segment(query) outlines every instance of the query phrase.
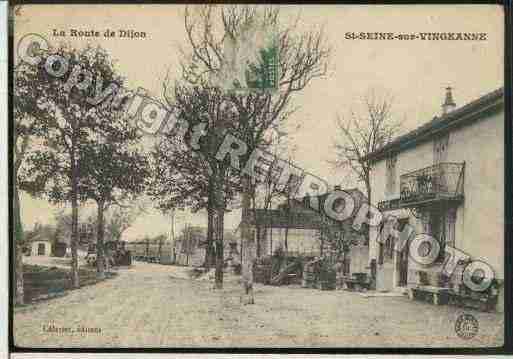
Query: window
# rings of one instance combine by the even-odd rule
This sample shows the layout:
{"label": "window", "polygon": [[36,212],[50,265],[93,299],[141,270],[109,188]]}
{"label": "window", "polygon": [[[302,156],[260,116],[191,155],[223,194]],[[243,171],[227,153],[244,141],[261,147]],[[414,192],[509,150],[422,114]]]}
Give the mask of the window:
{"label": "window", "polygon": [[449,141],[449,134],[447,134],[442,136],[435,139],[433,144],[434,146],[434,163],[437,164],[444,162],[447,162],[447,157]]}
{"label": "window", "polygon": [[396,183],[396,170],[397,156],[395,155],[391,155],[393,156],[388,157],[386,161],[386,182],[385,193],[388,197],[389,196],[393,195],[395,193]]}

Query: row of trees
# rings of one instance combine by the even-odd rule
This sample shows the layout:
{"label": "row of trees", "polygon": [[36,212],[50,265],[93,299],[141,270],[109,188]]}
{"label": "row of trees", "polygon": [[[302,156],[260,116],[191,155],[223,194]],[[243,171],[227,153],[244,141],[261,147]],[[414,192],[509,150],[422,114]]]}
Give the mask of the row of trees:
{"label": "row of trees", "polygon": [[[206,209],[208,216],[208,241],[215,253],[216,273],[216,288],[222,288],[223,243],[224,213],[232,207],[240,207],[242,211],[241,233],[243,252],[243,285],[247,303],[254,303],[252,288],[253,281],[252,266],[255,250],[254,238],[249,227],[250,205],[258,191],[257,186],[267,187],[265,181],[259,184],[229,166],[229,162],[220,162],[214,157],[224,136],[228,131],[244,141],[248,148],[248,154],[256,148],[269,150],[273,144],[273,134],[278,133],[293,111],[291,102],[295,94],[301,92],[313,79],[325,76],[330,50],[325,41],[322,31],[301,32],[295,24],[283,26],[279,9],[271,7],[207,5],[185,9],[184,24],[188,42],[182,53],[182,78],[173,84],[164,83],[164,97],[169,107],[176,111],[177,117],[186,121],[192,127],[202,122],[208,124],[209,136],[204,138],[199,151],[190,151],[182,143],[176,143],[176,137],[172,132],[164,133],[155,150],[154,155],[158,174],[153,196],[163,211],[185,205],[198,209]],[[229,92],[225,89],[226,83],[220,84],[218,80],[234,69],[233,51],[244,47],[244,40],[250,37],[250,33],[259,29],[273,29],[275,38],[274,49],[278,54],[276,91]],[[237,87],[238,83],[229,83],[228,87]],[[268,187],[264,191],[274,191]]]}
{"label": "row of trees", "polygon": [[[252,195],[255,191],[256,183],[234,171],[227,162],[219,162],[214,155],[226,131],[230,131],[246,142],[249,149],[269,147],[268,133],[278,130],[291,113],[290,105],[293,95],[304,89],[312,80],[325,74],[329,50],[325,43],[322,32],[299,33],[295,25],[280,28],[280,11],[272,7],[204,5],[185,10],[184,22],[188,43],[182,57],[182,77],[173,83],[165,82],[163,98],[180,119],[187,121],[191,127],[201,122],[206,122],[211,133],[198,151],[192,152],[184,144],[177,141],[172,129],[163,133],[151,154],[154,176],[148,172],[150,163],[144,155],[138,130],[128,125],[122,114],[122,106],[92,106],[86,99],[93,96],[97,86],[113,83],[123,86],[123,78],[116,73],[108,54],[100,48],[73,49],[62,47],[56,52],[68,59],[70,70],[76,66],[97,75],[88,88],[66,88],[62,80],[48,74],[42,63],[35,67],[21,63],[15,70],[15,107],[16,130],[22,146],[25,139],[34,138],[34,143],[23,159],[24,164],[16,169],[17,186],[35,196],[45,198],[54,203],[72,203],[72,228],[71,241],[73,286],[79,287],[77,247],[78,203],[93,199],[97,203],[98,243],[98,274],[103,277],[104,210],[111,205],[119,205],[147,189],[163,211],[186,207],[208,210],[208,237],[210,252],[215,252],[216,274],[216,288],[222,288],[224,213],[240,193],[243,216],[241,227],[244,252],[243,278],[248,303],[252,303],[252,263],[254,255],[254,241],[247,222]],[[229,68],[229,56],[225,51],[227,42],[238,45],[257,26],[276,30],[278,58],[278,90],[243,93],[225,92],[214,80]],[[147,186],[149,177],[152,185]]]}
{"label": "row of trees", "polygon": [[[201,5],[185,9],[184,24],[187,41],[181,52],[181,76],[173,81],[164,78],[162,96],[168,109],[191,128],[205,123],[209,134],[201,138],[195,151],[191,151],[189,133],[183,139],[176,135],[177,129],[166,125],[149,152],[141,139],[141,133],[124,116],[124,102],[115,105],[111,97],[101,105],[93,106],[85,99],[94,97],[96,89],[115,82],[121,89],[125,81],[116,71],[108,54],[99,47],[88,47],[82,50],[62,47],[55,51],[69,60],[69,70],[76,66],[95,75],[89,88],[66,87],[61,78],[49,75],[42,62],[36,67],[22,63],[16,67],[14,77],[15,157],[15,241],[18,246],[23,238],[19,213],[18,188],[54,203],[70,203],[72,208],[71,239],[73,286],[79,287],[77,247],[79,202],[94,201],[97,207],[98,275],[104,277],[103,241],[105,230],[105,211],[112,206],[125,207],[143,193],[151,197],[157,208],[166,213],[185,208],[195,211],[206,210],[208,219],[206,266],[216,265],[216,288],[222,288],[224,215],[236,206],[242,209],[243,284],[246,303],[254,303],[252,265],[255,252],[254,238],[249,227],[250,209],[259,203],[269,209],[275,197],[284,195],[274,186],[272,164],[264,180],[257,183],[230,166],[228,161],[219,162],[215,155],[227,131],[243,140],[248,147],[248,156],[255,147],[279,154],[284,125],[295,109],[292,105],[293,98],[313,81],[326,75],[330,50],[322,31],[300,31],[296,22],[286,25],[278,8],[270,6],[231,6]],[[272,52],[277,53],[275,91],[227,91],[223,77],[235,68],[236,55],[254,31],[263,29],[273,35]],[[17,303],[22,301],[21,255],[16,255]],[[269,83],[269,79],[254,81],[261,74],[262,68],[253,66],[250,83]],[[231,76],[229,86],[240,86],[239,78]],[[352,153],[343,146],[342,155]],[[362,160],[359,151],[355,161]],[[374,146],[364,143],[370,151]],[[284,197],[290,202],[290,193]],[[266,49],[262,56],[269,55]]]}
{"label": "row of trees", "polygon": [[[78,212],[80,203],[95,201],[97,208],[98,276],[104,277],[103,241],[105,230],[104,212],[112,205],[124,206],[143,192],[149,173],[148,162],[140,147],[141,134],[124,119],[121,107],[91,105],[86,99],[93,96],[97,85],[102,89],[102,84],[97,82],[122,84],[123,80],[116,72],[109,56],[103,49],[90,47],[80,50],[60,46],[55,52],[69,60],[69,70],[77,67],[97,75],[90,87],[83,89],[78,86],[67,88],[61,79],[48,73],[43,60],[37,67],[21,62],[14,70],[14,90],[15,146],[20,149],[14,173],[16,181],[15,200],[19,209],[18,189],[23,190],[35,197],[44,198],[53,203],[71,203],[71,227],[72,285],[79,288],[77,245],[78,247]],[[21,258],[17,254],[16,259],[17,304],[23,301],[22,267]],[[20,248],[18,240],[15,248]]]}

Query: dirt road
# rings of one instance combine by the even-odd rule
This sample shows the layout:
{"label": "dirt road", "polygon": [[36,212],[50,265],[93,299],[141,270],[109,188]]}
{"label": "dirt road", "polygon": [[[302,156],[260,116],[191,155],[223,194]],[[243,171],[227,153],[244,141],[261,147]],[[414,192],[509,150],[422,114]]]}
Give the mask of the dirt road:
{"label": "dirt road", "polygon": [[[241,305],[239,298],[241,291],[236,281],[229,281],[222,292],[213,290],[210,282],[187,279],[186,268],[136,262],[132,268],[118,270],[118,276],[98,284],[71,291],[63,297],[16,309],[14,319],[15,344],[22,347],[192,347],[203,346],[260,347],[434,347],[501,346],[503,339],[503,315],[493,313],[485,313],[449,306],[437,306],[420,302],[411,302],[407,298],[389,297],[366,298],[356,293],[341,291],[322,291],[297,287],[256,286],[256,305]],[[465,340],[458,338],[454,329],[456,318],[463,313],[471,313],[479,322],[479,332],[473,339]]]}

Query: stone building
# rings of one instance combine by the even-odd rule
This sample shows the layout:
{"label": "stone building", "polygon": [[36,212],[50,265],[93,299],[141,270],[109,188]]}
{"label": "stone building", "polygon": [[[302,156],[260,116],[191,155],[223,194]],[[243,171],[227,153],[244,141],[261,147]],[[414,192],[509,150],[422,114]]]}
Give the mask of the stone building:
{"label": "stone building", "polygon": [[[433,278],[440,274],[444,262],[448,257],[443,248],[456,248],[466,253],[474,260],[479,260],[488,263],[495,273],[495,278],[502,283],[504,279],[504,102],[502,88],[487,94],[461,107],[457,107],[453,99],[451,88],[447,88],[441,115],[400,137],[368,156],[371,166],[371,185],[373,196],[370,201],[386,216],[393,215],[399,223],[399,230],[407,224],[413,227],[416,233],[427,233],[437,240],[441,250],[433,265],[425,267],[412,260],[406,249],[400,252],[395,250],[395,240],[391,237],[384,241],[377,241],[379,228],[373,227],[370,234],[370,260],[374,259],[377,263],[377,275],[376,282],[378,290],[400,290],[415,282],[419,271],[423,271]],[[504,299],[499,296],[499,309]]]}

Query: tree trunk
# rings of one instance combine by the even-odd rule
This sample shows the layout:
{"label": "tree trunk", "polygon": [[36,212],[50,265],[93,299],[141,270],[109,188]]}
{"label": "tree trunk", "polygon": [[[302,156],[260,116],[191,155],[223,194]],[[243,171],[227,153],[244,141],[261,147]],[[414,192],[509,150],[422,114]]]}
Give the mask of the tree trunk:
{"label": "tree trunk", "polygon": [[215,289],[223,289],[224,246],[224,221],[225,201],[223,193],[224,173],[224,169],[214,168],[214,172],[212,186],[212,197],[214,210],[213,223],[214,227],[215,255]]}
{"label": "tree trunk", "polygon": [[285,230],[285,236],[284,243],[285,253],[288,253],[288,236],[289,232],[288,219],[287,220],[287,224]]}
{"label": "tree trunk", "polygon": [[215,289],[222,289],[223,287],[224,248],[224,208],[216,208],[215,223],[215,253],[216,257],[215,280]]}
{"label": "tree trunk", "polygon": [[16,285],[15,298],[15,305],[24,305],[24,281],[23,277],[24,273],[23,268],[23,248],[22,244],[18,243],[17,242],[15,250],[15,276],[16,280],[15,285]]}
{"label": "tree trunk", "polygon": [[23,260],[24,238],[23,228],[21,218],[20,201],[18,187],[18,175],[29,141],[29,137],[24,137],[20,151],[18,151],[17,143],[18,139],[18,132],[15,124],[14,123],[13,139],[14,149],[13,153],[14,157],[13,170],[13,208],[14,212],[13,219],[13,225],[14,233],[8,237],[13,238],[11,243],[14,254],[14,285],[15,287],[13,291],[14,295],[14,301],[15,305],[24,305],[24,279]]}
{"label": "tree trunk", "polygon": [[205,255],[204,266],[208,270],[214,265],[216,256],[215,254],[214,235],[214,222],[213,224],[214,216],[214,212],[210,203],[207,206],[207,217],[208,221],[207,228],[207,243]]}
{"label": "tree trunk", "polygon": [[269,253],[272,257],[273,253],[273,229],[272,214],[270,217],[270,231],[269,235],[270,239],[269,244],[270,248]]}
{"label": "tree trunk", "polygon": [[14,273],[15,279],[15,305],[24,305],[24,291],[23,268],[23,230],[21,222],[20,207],[19,194],[16,181],[16,173],[14,176],[15,185],[14,183],[14,224],[13,249],[15,253],[15,269]]}
{"label": "tree trunk", "polygon": [[73,288],[80,288],[78,269],[78,172],[75,154],[76,145],[73,140],[71,154],[71,188],[72,222],[71,245],[72,261],[71,265],[72,285]]}
{"label": "tree trunk", "polygon": [[254,241],[249,224],[250,197],[251,191],[250,180],[245,175],[242,179],[242,210],[241,233],[241,240],[243,245],[242,268],[242,275],[243,295],[241,298],[242,304],[254,304],[253,283],[253,271],[254,249]]}
{"label": "tree trunk", "polygon": [[104,234],[104,201],[97,201],[97,236],[96,255],[97,275],[99,279],[105,279],[105,269]]}

